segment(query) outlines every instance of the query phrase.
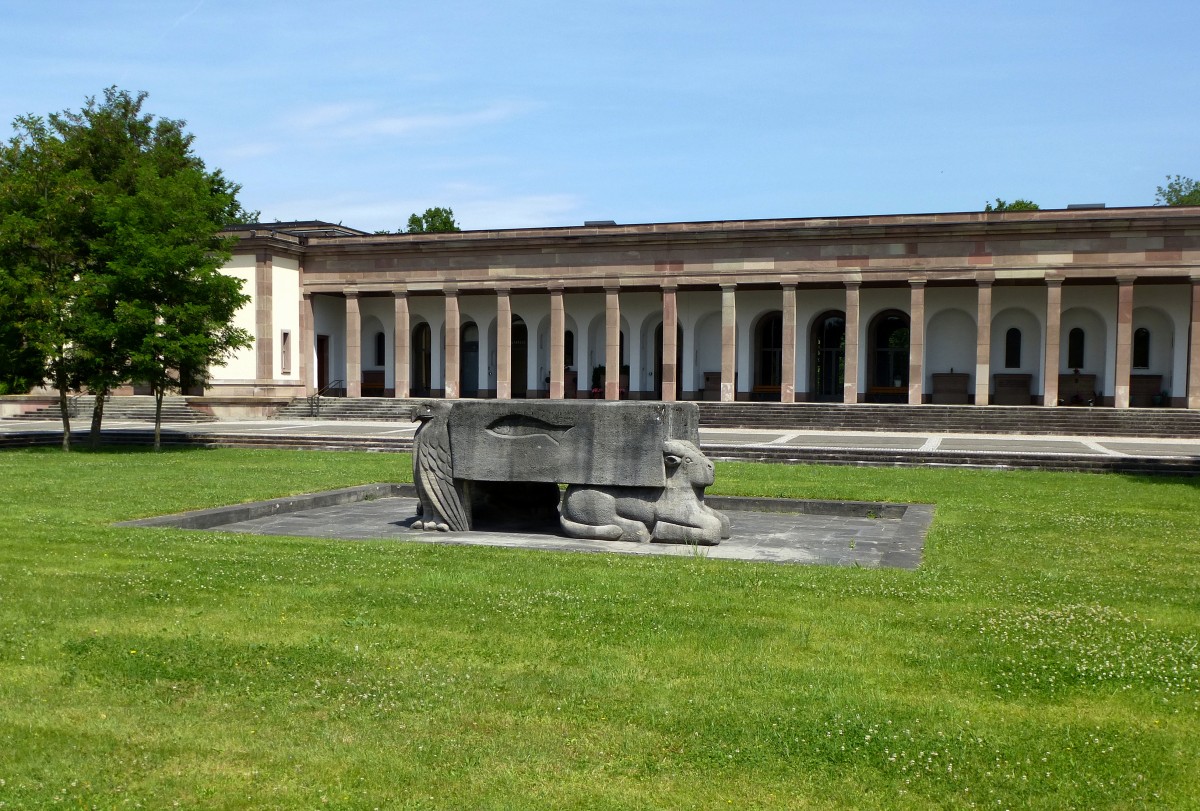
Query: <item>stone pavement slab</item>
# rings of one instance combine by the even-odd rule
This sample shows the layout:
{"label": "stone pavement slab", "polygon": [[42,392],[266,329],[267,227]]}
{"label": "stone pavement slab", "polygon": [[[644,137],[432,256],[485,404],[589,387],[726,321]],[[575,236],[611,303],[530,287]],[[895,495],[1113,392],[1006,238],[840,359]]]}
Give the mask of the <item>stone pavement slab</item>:
{"label": "stone pavement slab", "polygon": [[[417,500],[407,496],[375,497],[385,491],[376,486],[236,506],[225,508],[228,520],[222,521],[222,508],[122,523],[123,526],[175,526],[254,534],[326,538],[352,541],[379,540],[502,547],[538,550],[699,557],[727,560],[914,569],[920,564],[925,536],[934,513],[930,505],[885,505],[848,502],[796,502],[792,513],[786,500],[714,499],[730,518],[733,537],[714,547],[570,539],[556,534],[552,528],[489,530],[461,533],[412,530]],[[729,505],[740,503],[761,509],[730,509]]]}
{"label": "stone pavement slab", "polygon": [[787,440],[785,444],[798,447],[837,448],[857,448],[911,450],[921,449],[926,443],[925,437],[886,435],[844,435],[832,434],[818,435],[806,434]]}
{"label": "stone pavement slab", "polygon": [[1097,440],[1097,444],[1116,452],[1133,456],[1167,456],[1190,457],[1200,456],[1200,442],[1171,442],[1105,441]]}
{"label": "stone pavement slab", "polygon": [[1049,453],[1072,454],[1094,454],[1098,452],[1081,440],[1024,439],[989,437],[943,437],[938,446],[939,451],[972,451],[1026,453],[1038,454]]}

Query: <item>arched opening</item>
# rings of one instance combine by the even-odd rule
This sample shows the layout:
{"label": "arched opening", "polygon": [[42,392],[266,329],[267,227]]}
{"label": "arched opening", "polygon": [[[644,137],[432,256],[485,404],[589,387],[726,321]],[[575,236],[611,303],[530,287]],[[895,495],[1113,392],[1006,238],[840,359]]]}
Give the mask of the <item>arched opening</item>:
{"label": "arched opening", "polygon": [[[654,337],[654,365],[653,369],[654,381],[654,398],[661,400],[663,396],[663,325],[660,321],[655,330]],[[677,325],[675,371],[675,400],[682,400],[682,395],[683,335],[682,328]]]}
{"label": "arched opening", "polygon": [[783,317],[781,311],[773,311],[762,315],[755,329],[754,348],[755,354],[754,393],[762,397],[778,400],[782,378],[783,332]]}
{"label": "arched opening", "polygon": [[461,362],[461,397],[477,397],[479,385],[479,333],[477,325],[473,322],[469,322],[462,327],[460,352]]}
{"label": "arched opening", "polygon": [[1150,367],[1151,345],[1151,334],[1149,330],[1143,327],[1138,328],[1134,331],[1132,353],[1132,364],[1134,369],[1147,369]]}
{"label": "arched opening", "polygon": [[429,397],[431,393],[431,374],[432,340],[431,330],[429,324],[425,322],[420,322],[413,328],[411,346],[411,380],[410,392],[413,397]]}
{"label": "arched opening", "polygon": [[1075,372],[1086,367],[1085,338],[1085,333],[1083,329],[1079,327],[1075,327],[1070,330],[1068,336],[1068,353],[1067,366]]}
{"label": "arched opening", "polygon": [[1005,335],[1005,358],[1004,367],[1007,369],[1014,369],[1021,368],[1022,335],[1020,329],[1013,327],[1008,329]]}
{"label": "arched opening", "polygon": [[845,316],[843,311],[828,311],[815,318],[811,332],[810,384],[809,395],[812,400],[828,402],[840,402],[844,394],[845,352]]}
{"label": "arched opening", "polygon": [[868,344],[870,348],[868,378],[869,384],[868,399],[873,402],[903,402],[907,400],[909,365],[909,348],[910,324],[908,315],[898,310],[887,310],[878,314],[871,322],[868,333]]}
{"label": "arched opening", "polygon": [[520,316],[514,315],[512,319],[511,338],[511,392],[513,398],[524,398],[528,396],[528,332],[526,324]]}

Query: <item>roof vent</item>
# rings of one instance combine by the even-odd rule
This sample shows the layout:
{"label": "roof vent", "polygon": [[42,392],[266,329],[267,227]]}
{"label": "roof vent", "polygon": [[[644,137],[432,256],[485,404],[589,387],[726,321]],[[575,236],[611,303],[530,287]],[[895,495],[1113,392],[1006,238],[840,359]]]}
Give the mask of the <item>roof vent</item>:
{"label": "roof vent", "polygon": [[1067,210],[1081,210],[1102,209],[1106,208],[1104,203],[1086,203],[1080,204],[1067,204]]}
{"label": "roof vent", "polygon": [[615,226],[616,222],[613,220],[588,220],[584,222],[584,226]]}

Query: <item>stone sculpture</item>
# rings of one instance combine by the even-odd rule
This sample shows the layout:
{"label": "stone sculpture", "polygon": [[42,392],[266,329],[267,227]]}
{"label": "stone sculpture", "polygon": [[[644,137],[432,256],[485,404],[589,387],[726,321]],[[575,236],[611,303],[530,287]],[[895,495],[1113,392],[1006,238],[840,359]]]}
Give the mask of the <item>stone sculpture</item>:
{"label": "stone sculpture", "polygon": [[[698,411],[695,404],[565,401],[440,401],[423,404],[414,411],[413,420],[422,422],[414,441],[413,474],[420,502],[420,514],[412,526],[424,530],[467,531],[473,527],[473,516],[490,506],[546,514],[559,510],[561,530],[570,537],[676,543],[715,544],[729,535],[729,524],[723,515],[703,503],[704,489],[713,482],[713,465],[698,448]],[[569,485],[560,507],[558,484]]]}
{"label": "stone sculpture", "polygon": [[649,541],[714,545],[721,539],[729,537],[729,521],[724,515],[703,503],[704,489],[714,482],[714,466],[693,443],[682,440],[667,440],[662,448],[667,481],[664,487],[606,486],[570,485],[563,499],[560,520],[564,532],[571,537],[645,542]]}

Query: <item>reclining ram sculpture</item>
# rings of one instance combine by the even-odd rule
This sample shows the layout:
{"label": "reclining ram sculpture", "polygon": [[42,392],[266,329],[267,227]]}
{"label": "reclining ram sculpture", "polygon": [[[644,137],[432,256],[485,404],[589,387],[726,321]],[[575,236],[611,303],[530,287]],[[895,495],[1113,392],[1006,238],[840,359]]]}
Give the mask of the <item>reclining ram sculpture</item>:
{"label": "reclining ram sculpture", "polygon": [[[704,503],[704,489],[713,483],[714,467],[698,448],[698,409],[691,403],[666,403],[559,401],[435,401],[419,405],[412,418],[422,423],[414,443],[413,476],[421,506],[413,526],[425,530],[470,531],[477,511],[488,509],[557,509],[560,529],[571,538],[712,545],[729,536],[729,519]],[[568,485],[560,502],[558,484]]]}

